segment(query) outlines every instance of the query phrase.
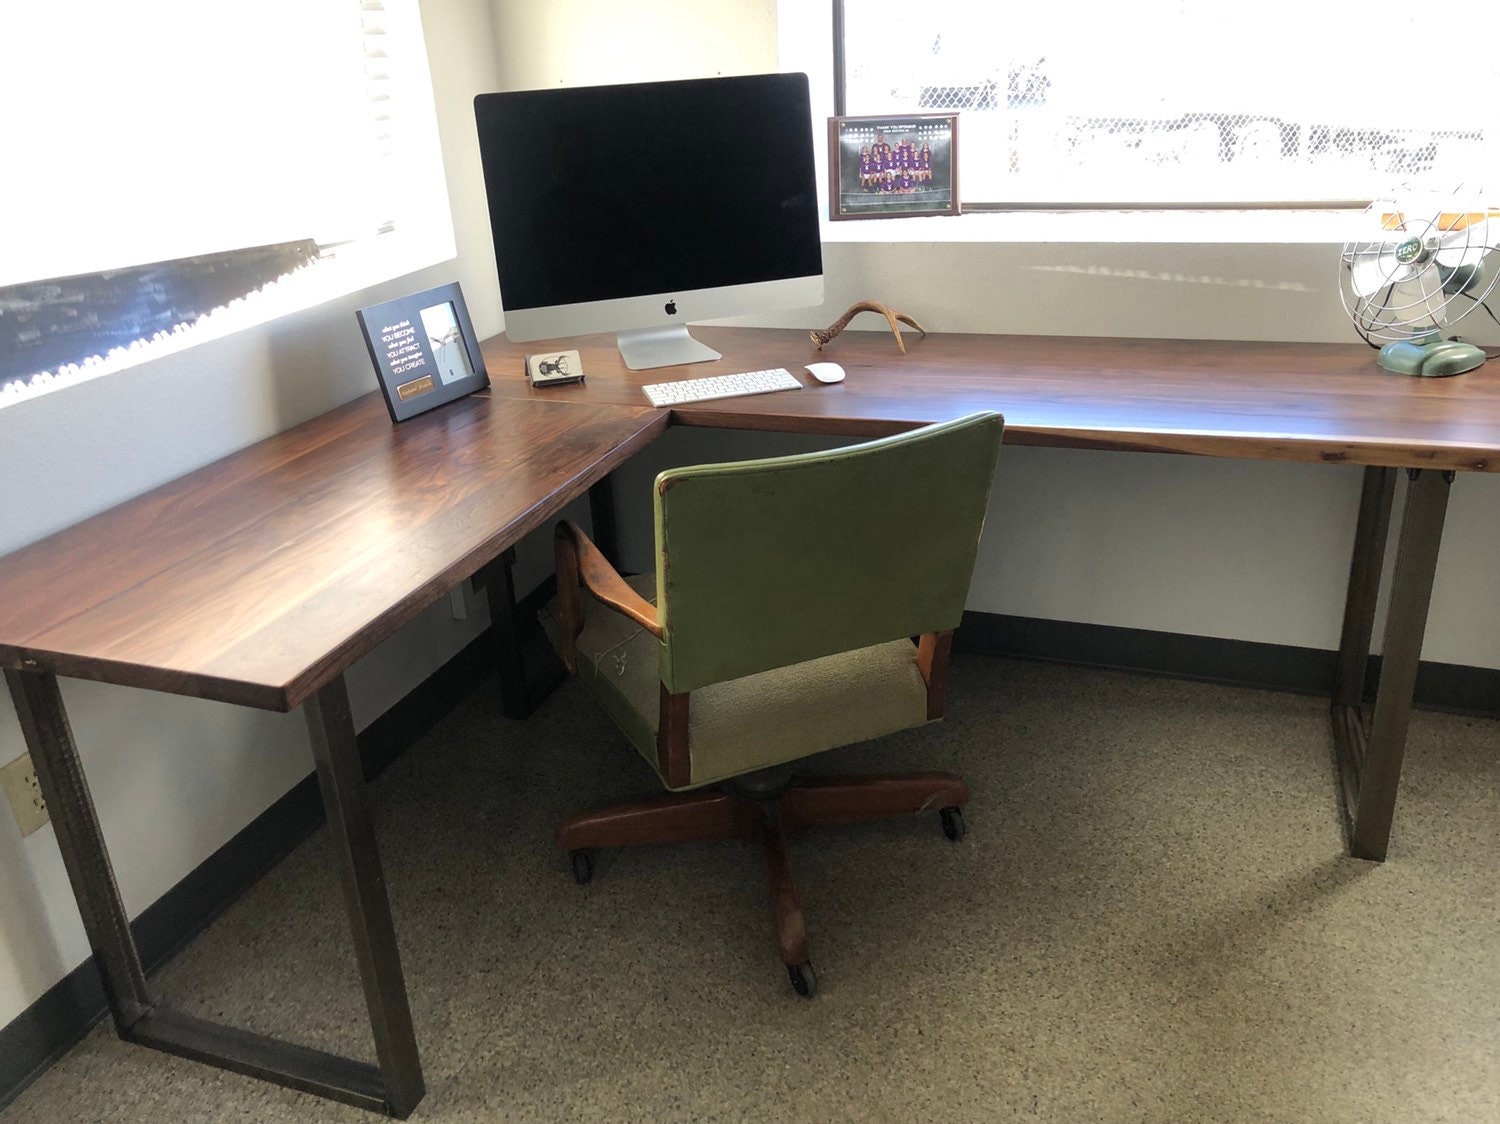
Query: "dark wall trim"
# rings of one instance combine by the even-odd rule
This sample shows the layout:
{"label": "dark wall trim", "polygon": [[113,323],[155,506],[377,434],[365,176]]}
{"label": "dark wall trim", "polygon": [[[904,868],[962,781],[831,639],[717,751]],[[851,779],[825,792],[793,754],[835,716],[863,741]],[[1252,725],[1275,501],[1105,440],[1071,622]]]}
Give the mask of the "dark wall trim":
{"label": "dark wall trim", "polygon": [[[954,640],[954,650],[1118,670],[1331,697],[1336,661],[1336,651],[1082,623],[966,611]],[[1500,670],[1423,661],[1419,668],[1415,699],[1418,707],[1500,718]],[[1366,680],[1371,694],[1378,678],[1380,658],[1371,656]]]}
{"label": "dark wall trim", "polygon": [[[324,822],[324,811],[314,773],[307,776],[131,922],[147,973],[165,963]],[[106,1014],[106,1005],[98,973],[90,957],[0,1031],[0,1111],[77,1042]],[[477,687],[494,668],[494,637],[488,631],[473,641],[357,736],[367,778],[374,777]],[[533,598],[525,599],[522,611],[532,606]]]}
{"label": "dark wall trim", "polygon": [[833,0],[832,9],[832,31],[833,53],[832,65],[833,77],[833,116],[843,116],[846,112],[846,61],[847,57],[845,38],[846,12],[843,0]]}

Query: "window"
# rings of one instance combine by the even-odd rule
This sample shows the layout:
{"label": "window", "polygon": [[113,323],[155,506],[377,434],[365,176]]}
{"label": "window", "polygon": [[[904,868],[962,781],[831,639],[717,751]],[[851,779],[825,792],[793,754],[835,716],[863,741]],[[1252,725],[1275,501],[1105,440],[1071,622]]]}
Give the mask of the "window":
{"label": "window", "polygon": [[960,112],[963,207],[969,209],[1021,208],[1351,206],[1415,182],[1438,188],[1473,187],[1495,173],[1500,132],[1500,59],[1461,22],[1403,0],[1368,0],[1356,6],[1268,0],[1252,5],[1224,5],[1201,0],[1138,0],[1134,4],[1028,5],[935,0],[834,0],[835,113]]}
{"label": "window", "polygon": [[7,118],[7,147],[13,158],[0,197],[0,406],[452,257],[452,232],[417,0],[263,0],[251,6],[167,0],[128,5],[99,2],[28,5],[5,15],[8,42],[58,45],[56,50],[14,51],[0,80],[4,105],[27,108]]}

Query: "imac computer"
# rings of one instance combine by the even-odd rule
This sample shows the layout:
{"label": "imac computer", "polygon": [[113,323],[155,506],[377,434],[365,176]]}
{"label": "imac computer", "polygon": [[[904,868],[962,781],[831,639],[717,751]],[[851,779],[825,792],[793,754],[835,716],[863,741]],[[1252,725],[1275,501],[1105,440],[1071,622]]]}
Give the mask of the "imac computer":
{"label": "imac computer", "polygon": [[688,322],[788,308],[817,306],[823,299],[822,261],[808,84],[803,74],[766,75],[480,94],[475,100],[479,144],[507,335],[525,342],[615,329],[626,366],[636,370],[718,359],[721,355],[689,336]]}

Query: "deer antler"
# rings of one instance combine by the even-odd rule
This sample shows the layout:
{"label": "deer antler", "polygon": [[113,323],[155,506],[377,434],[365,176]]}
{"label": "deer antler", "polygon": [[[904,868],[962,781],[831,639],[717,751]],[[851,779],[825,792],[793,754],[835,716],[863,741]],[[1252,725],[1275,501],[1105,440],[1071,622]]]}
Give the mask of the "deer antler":
{"label": "deer antler", "polygon": [[866,300],[855,303],[833,324],[824,330],[810,332],[811,339],[819,350],[845,328],[858,313],[865,311],[877,312],[885,316],[894,334],[898,348],[903,355],[907,352],[897,321],[904,323],[921,332],[923,337],[927,334],[926,330],[914,319],[904,313],[900,313],[878,302]]}

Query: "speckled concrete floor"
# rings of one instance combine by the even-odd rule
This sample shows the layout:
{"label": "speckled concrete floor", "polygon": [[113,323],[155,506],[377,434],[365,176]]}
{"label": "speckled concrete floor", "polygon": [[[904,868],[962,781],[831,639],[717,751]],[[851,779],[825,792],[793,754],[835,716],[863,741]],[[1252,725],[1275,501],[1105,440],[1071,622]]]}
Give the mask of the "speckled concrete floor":
{"label": "speckled concrete floor", "polygon": [[[740,843],[640,849],[602,855],[594,883],[580,890],[550,845],[550,826],[569,810],[653,792],[653,777],[572,683],[525,724],[502,720],[493,692],[477,694],[385,773],[371,790],[429,1091],[413,1119],[433,1122],[599,1120],[1497,1121],[1500,1106],[1500,723],[1421,712],[1414,719],[1390,862],[1379,866],[1342,856],[1324,704],[1313,698],[959,656],[945,725],[826,755],[821,771],[949,768],[965,773],[973,790],[965,842],[948,845],[934,816],[806,834],[792,843],[821,990],[811,1003],[794,996],[774,952],[758,860]],[[372,1056],[325,836],[319,832],[160,973],[156,986],[178,1007],[317,1045]],[[4,1121],[367,1121],[375,1116],[117,1042],[102,1025],[0,1115]]]}

